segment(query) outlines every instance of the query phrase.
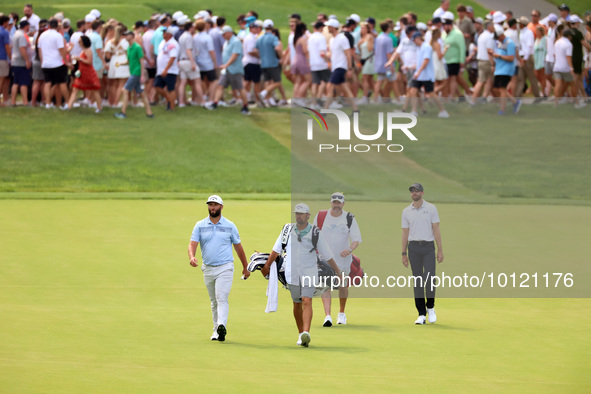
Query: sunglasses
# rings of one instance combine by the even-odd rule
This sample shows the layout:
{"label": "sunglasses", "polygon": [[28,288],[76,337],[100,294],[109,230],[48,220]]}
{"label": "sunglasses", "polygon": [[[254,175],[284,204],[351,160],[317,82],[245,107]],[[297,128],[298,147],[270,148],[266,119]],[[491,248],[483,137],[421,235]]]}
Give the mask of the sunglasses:
{"label": "sunglasses", "polygon": [[339,195],[332,195],[331,198],[333,200],[335,199],[340,200],[344,200],[344,197]]}

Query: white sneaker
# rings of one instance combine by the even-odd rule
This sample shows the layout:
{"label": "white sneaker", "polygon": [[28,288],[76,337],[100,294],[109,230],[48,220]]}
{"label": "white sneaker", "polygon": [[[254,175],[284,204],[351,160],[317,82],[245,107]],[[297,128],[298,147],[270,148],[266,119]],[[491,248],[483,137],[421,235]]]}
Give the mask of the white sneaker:
{"label": "white sneaker", "polygon": [[46,104],[45,107],[46,109],[50,109],[55,107],[53,103],[49,104]]}
{"label": "white sneaker", "polygon": [[218,102],[218,106],[223,107],[228,107],[228,104],[224,101],[223,100]]}
{"label": "white sneaker", "polygon": [[421,325],[426,324],[426,317],[424,315],[420,315],[416,321],[415,322],[416,325]]}
{"label": "white sneaker", "polygon": [[429,309],[429,308],[427,309],[428,315],[428,319],[429,323],[435,323],[437,319],[436,314],[434,308]]}
{"label": "white sneaker", "polygon": [[287,106],[288,104],[288,102],[287,101],[282,99],[282,100],[279,101],[277,105],[280,106]]}
{"label": "white sneaker", "polygon": [[414,111],[413,110],[410,114],[416,117],[420,115],[416,112]]}
{"label": "white sneaker", "polygon": [[183,104],[179,104],[178,107],[178,108],[182,108],[186,107],[186,104],[182,103]]}
{"label": "white sneaker", "polygon": [[219,337],[219,335],[217,331],[217,327],[215,327],[213,332],[210,338],[210,340],[215,341],[217,341]]}
{"label": "white sneaker", "polygon": [[67,104],[63,104],[60,108],[59,106],[60,110],[64,111],[69,110],[69,108]]}
{"label": "white sneaker", "polygon": [[333,323],[332,319],[330,315],[327,315],[324,320],[323,327],[330,327],[334,324]]}
{"label": "white sneaker", "polygon": [[302,338],[302,333],[300,333],[298,339],[298,341],[296,343],[297,346],[301,346],[302,345],[302,341],[301,336]]}
{"label": "white sneaker", "polygon": [[588,104],[584,101],[581,101],[573,107],[576,109],[580,109],[586,106]]}
{"label": "white sneaker", "polygon": [[358,104],[361,105],[367,105],[369,102],[368,98],[364,96],[365,97],[361,97],[358,101]]}
{"label": "white sneaker", "polygon": [[338,316],[337,320],[337,324],[339,324],[346,325],[347,323],[346,314],[344,313],[339,313]]}
{"label": "white sneaker", "polygon": [[258,96],[261,101],[265,101],[263,100],[265,99],[267,95],[267,91],[266,90],[262,90],[264,91],[259,92]]}
{"label": "white sneaker", "polygon": [[311,340],[311,337],[309,333],[304,331],[301,335],[301,341],[302,341],[301,345],[305,347],[308,347]]}
{"label": "white sneaker", "polygon": [[82,105],[79,103],[75,102],[74,101],[73,108],[78,108]]}
{"label": "white sneaker", "polygon": [[328,108],[331,109],[339,109],[343,107],[341,104],[335,101],[333,101],[329,106]]}
{"label": "white sneaker", "polygon": [[450,116],[448,112],[444,110],[440,112],[439,111],[438,118],[449,118]]}

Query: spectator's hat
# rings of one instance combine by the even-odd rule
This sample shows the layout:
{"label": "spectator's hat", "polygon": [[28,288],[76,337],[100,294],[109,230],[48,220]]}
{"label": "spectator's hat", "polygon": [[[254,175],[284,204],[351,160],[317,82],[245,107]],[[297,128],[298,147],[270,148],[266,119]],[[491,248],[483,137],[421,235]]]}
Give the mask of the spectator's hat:
{"label": "spectator's hat", "polygon": [[494,29],[495,27],[495,33],[497,37],[501,37],[499,36],[504,35],[504,29],[499,25],[495,24]]}
{"label": "spectator's hat", "polygon": [[84,19],[86,23],[90,23],[94,22],[97,18],[93,15],[91,14],[87,14]]}
{"label": "spectator's hat", "polygon": [[63,22],[62,20],[62,25],[65,27],[69,27],[71,26],[71,22],[69,18],[64,18]]}
{"label": "spectator's hat", "polygon": [[375,18],[371,17],[368,17],[366,20],[367,23],[374,25],[376,25],[376,21]]}
{"label": "spectator's hat", "polygon": [[467,6],[466,9],[468,13],[472,13],[474,12],[473,7],[469,6]]}
{"label": "spectator's hat", "polygon": [[446,11],[441,15],[441,19],[443,20],[452,21],[452,23],[455,18],[453,13],[449,11]]}
{"label": "spectator's hat", "polygon": [[310,213],[310,210],[307,204],[303,203],[298,203],[295,207],[293,213]]}
{"label": "spectator's hat", "polygon": [[188,22],[189,20],[188,16],[186,15],[181,15],[181,16],[177,18],[177,25],[181,26]]}
{"label": "spectator's hat", "polygon": [[173,36],[179,31],[179,27],[177,26],[169,26],[165,31],[168,33],[173,35]]}
{"label": "spectator's hat", "polygon": [[418,24],[416,25],[418,30],[424,30],[424,31],[428,30],[428,28],[426,24],[422,22],[418,22],[420,23],[416,23]]}
{"label": "spectator's hat", "polygon": [[401,26],[399,21],[397,21],[394,27],[394,31],[399,31],[401,30]]}
{"label": "spectator's hat", "polygon": [[552,13],[550,13],[546,18],[548,21],[557,22],[558,20],[558,18],[556,14]]}
{"label": "spectator's hat", "polygon": [[570,23],[581,23],[584,21],[577,15],[569,15],[570,17]]}
{"label": "spectator's hat", "polygon": [[558,5],[558,9],[562,11],[562,10],[566,10],[566,11],[570,12],[570,10],[569,6],[565,5],[567,4],[564,4],[564,3],[559,6]]}
{"label": "spectator's hat", "polygon": [[183,14],[184,15],[182,11],[175,11],[177,12],[173,13],[172,18],[173,20],[178,22],[179,16],[180,18]]}
{"label": "spectator's hat", "polygon": [[521,16],[518,20],[519,23],[523,25],[528,25],[529,21],[529,19],[527,17],[523,16]]}
{"label": "spectator's hat", "polygon": [[477,17],[476,19],[475,17],[474,23],[476,23],[483,24],[484,22],[484,21],[481,17]]}
{"label": "spectator's hat", "polygon": [[263,21],[263,28],[265,28],[265,29],[274,27],[274,24],[272,20],[271,19],[267,19]]}
{"label": "spectator's hat", "polygon": [[413,33],[412,37],[412,41],[413,41],[418,38],[423,38],[423,35],[419,32],[417,31]]}
{"label": "spectator's hat", "polygon": [[219,203],[217,204],[223,205],[223,201],[221,197],[218,195],[211,195],[207,200],[206,204],[211,203]]}
{"label": "spectator's hat", "polygon": [[334,19],[329,19],[326,23],[325,21],[325,26],[333,27],[338,29],[340,26],[338,20]]}
{"label": "spectator's hat", "polygon": [[99,10],[95,9],[94,9],[90,11],[90,14],[94,15],[96,19],[100,19],[101,15],[101,12]]}
{"label": "spectator's hat", "polygon": [[229,33],[233,33],[233,30],[231,26],[227,25],[226,25],[221,29],[222,33],[222,34]]}
{"label": "spectator's hat", "polygon": [[503,22],[507,19],[506,15],[502,12],[500,11],[496,11],[493,15],[493,21],[495,24],[499,24]]}
{"label": "spectator's hat", "polygon": [[355,23],[359,24],[361,21],[361,19],[359,15],[357,14],[351,14],[349,18],[355,21]]}

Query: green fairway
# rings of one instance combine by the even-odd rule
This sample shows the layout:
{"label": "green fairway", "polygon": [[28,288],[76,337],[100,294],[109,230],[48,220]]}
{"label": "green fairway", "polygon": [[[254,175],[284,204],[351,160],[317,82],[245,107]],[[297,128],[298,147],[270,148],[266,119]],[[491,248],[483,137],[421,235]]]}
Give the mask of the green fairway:
{"label": "green fairway", "polygon": [[[189,267],[185,251],[193,224],[207,214],[203,203],[190,201],[48,201],[4,200],[0,202],[1,217],[0,240],[0,312],[5,320],[0,335],[0,389],[5,392],[269,392],[405,391],[480,392],[588,392],[591,388],[586,359],[591,349],[587,328],[591,320],[584,311],[591,305],[588,299],[438,299],[438,321],[436,325],[414,326],[415,310],[411,299],[351,299],[348,306],[349,325],[323,329],[320,302],[316,300],[310,349],[294,346],[297,338],[288,291],[280,290],[279,312],[264,314],[266,281],[258,274],[242,282],[237,271],[230,299],[229,335],[225,344],[208,341],[212,325],[208,299],[200,270]],[[445,265],[454,266],[456,260],[482,254],[491,242],[505,246],[505,259],[520,258],[531,249],[529,244],[511,242],[524,231],[518,226],[503,228],[502,207],[440,204],[444,239],[448,246]],[[290,202],[227,201],[224,214],[238,225],[246,252],[269,250],[283,223],[289,221]],[[462,241],[472,222],[474,208],[479,210],[489,225],[479,229],[481,236]],[[550,220],[538,224],[538,243],[550,242],[558,224]],[[579,215],[582,222],[590,213],[587,207],[545,207],[558,215]],[[359,248],[360,256],[369,254],[370,243]],[[390,236],[397,241],[401,232],[395,225]],[[365,259],[365,269],[371,270],[371,259]]]}

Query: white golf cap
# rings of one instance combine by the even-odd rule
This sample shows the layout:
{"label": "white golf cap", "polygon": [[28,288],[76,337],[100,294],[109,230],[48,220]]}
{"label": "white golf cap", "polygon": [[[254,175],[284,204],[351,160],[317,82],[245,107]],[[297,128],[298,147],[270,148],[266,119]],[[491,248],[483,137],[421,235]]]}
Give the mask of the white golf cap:
{"label": "white golf cap", "polygon": [[90,14],[94,15],[96,19],[99,19],[101,16],[101,12],[99,10],[95,9],[94,9],[90,11]]}
{"label": "white golf cap", "polygon": [[194,15],[194,19],[206,19],[210,17],[209,13],[206,11],[202,10],[198,12],[198,13]]}
{"label": "white golf cap", "polygon": [[179,31],[179,27],[177,26],[170,26],[164,31],[166,32],[173,35],[173,36]]}
{"label": "white golf cap", "polygon": [[443,20],[449,20],[453,21],[455,18],[453,13],[449,11],[447,11],[443,13],[440,18]]}
{"label": "white golf cap", "polygon": [[336,201],[343,202],[345,201],[345,197],[344,197],[343,193],[339,192],[336,192],[331,195],[331,202]]}
{"label": "white golf cap", "polygon": [[571,20],[567,20],[571,23],[582,23],[583,21],[578,15],[574,14],[573,15],[569,15],[570,19]]}
{"label": "white golf cap", "polygon": [[474,22],[477,23],[483,24],[484,22],[483,18],[479,17],[475,18]]}
{"label": "white golf cap", "polygon": [[425,32],[428,28],[426,24],[422,22],[418,22],[416,25],[417,29],[420,30],[425,30]]}
{"label": "white golf cap", "polygon": [[500,25],[496,24],[494,26],[495,30],[495,34],[499,37],[504,34],[504,30],[503,29]]}
{"label": "white golf cap", "polygon": [[397,21],[394,28],[394,31],[398,31],[401,30],[401,26],[399,21]]}
{"label": "white golf cap", "polygon": [[295,206],[293,213],[310,213],[310,210],[308,206],[304,203],[300,203]]}
{"label": "white golf cap", "polygon": [[63,25],[66,26],[71,26],[71,20],[68,18],[64,18],[62,22]]}
{"label": "white golf cap", "polygon": [[358,24],[360,23],[361,19],[359,15],[357,14],[351,14],[349,18],[353,20]]}
{"label": "white golf cap", "polygon": [[558,18],[556,14],[552,13],[550,13],[545,19],[549,20],[547,21],[557,22],[558,20]]}
{"label": "white golf cap", "polygon": [[227,25],[226,25],[221,29],[222,33],[222,34],[229,33],[233,33],[233,30],[231,26]]}
{"label": "white golf cap", "polygon": [[188,16],[184,15],[180,15],[182,16],[178,17],[177,22],[178,25],[181,26],[188,22]]}
{"label": "white golf cap", "polygon": [[333,19],[329,19],[326,23],[325,21],[325,26],[328,26],[339,29],[340,25],[338,21],[339,20]]}
{"label": "white golf cap", "polygon": [[178,21],[179,17],[182,17],[180,16],[184,15],[182,11],[177,11],[172,15],[172,19],[175,21]]}
{"label": "white golf cap", "polygon": [[493,21],[495,24],[499,24],[503,22],[507,19],[505,14],[504,13],[500,11],[496,11],[493,15]]}
{"label": "white golf cap", "polygon": [[272,28],[274,25],[273,21],[271,19],[267,19],[263,21],[263,28]]}
{"label": "white golf cap", "polygon": [[329,15],[328,19],[331,20],[331,19],[338,20],[337,16],[333,14]]}
{"label": "white golf cap", "polygon": [[223,201],[221,197],[217,195],[211,195],[208,199],[206,203],[217,203],[221,205],[223,205]]}
{"label": "white golf cap", "polygon": [[61,22],[62,21],[63,21],[65,17],[63,12],[59,12],[54,15],[54,19],[56,19]]}
{"label": "white golf cap", "polygon": [[86,21],[84,22],[90,23],[94,22],[97,18],[93,15],[92,14],[87,14],[89,15],[86,15],[84,20]]}

